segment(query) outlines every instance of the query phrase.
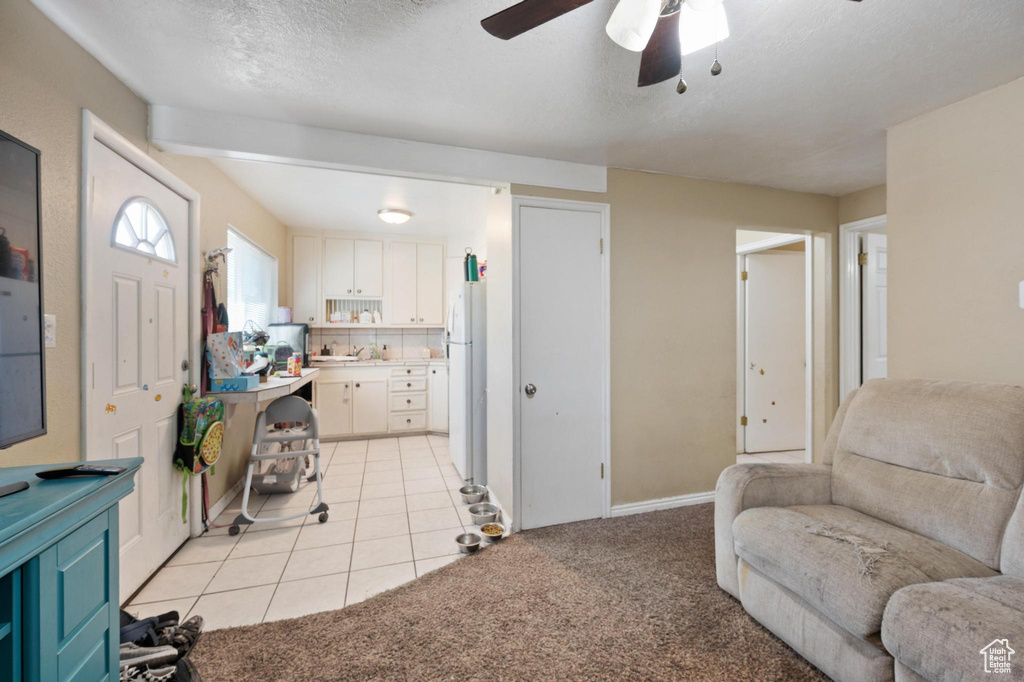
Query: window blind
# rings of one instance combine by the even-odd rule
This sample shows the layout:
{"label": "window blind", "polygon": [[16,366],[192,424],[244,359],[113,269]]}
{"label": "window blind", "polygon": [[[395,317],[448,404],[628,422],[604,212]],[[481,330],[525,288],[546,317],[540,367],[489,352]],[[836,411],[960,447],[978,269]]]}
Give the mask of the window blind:
{"label": "window blind", "polygon": [[234,228],[229,226],[226,245],[232,250],[227,256],[227,303],[230,331],[242,331],[249,320],[265,330],[270,323],[276,321],[278,261]]}

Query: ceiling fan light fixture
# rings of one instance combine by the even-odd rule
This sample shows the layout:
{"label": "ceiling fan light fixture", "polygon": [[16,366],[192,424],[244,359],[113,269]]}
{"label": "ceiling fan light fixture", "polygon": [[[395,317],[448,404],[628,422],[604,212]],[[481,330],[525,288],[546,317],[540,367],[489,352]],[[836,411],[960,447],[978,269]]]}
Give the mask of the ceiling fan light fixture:
{"label": "ceiling fan light fixture", "polygon": [[682,55],[688,55],[721,41],[729,36],[729,30],[724,6],[719,2],[711,11],[698,11],[692,7],[692,0],[687,0],[680,12],[679,27],[680,49]]}
{"label": "ceiling fan light fixture", "polygon": [[710,10],[722,5],[722,0],[686,0],[686,4],[690,9],[701,12]]}
{"label": "ceiling fan light fixture", "polygon": [[628,50],[640,52],[645,49],[656,27],[661,11],[662,0],[620,0],[613,12],[606,26],[606,33],[618,45]]}
{"label": "ceiling fan light fixture", "polygon": [[409,221],[413,215],[411,212],[401,209],[382,209],[377,212],[379,218],[386,223],[394,225],[400,225]]}

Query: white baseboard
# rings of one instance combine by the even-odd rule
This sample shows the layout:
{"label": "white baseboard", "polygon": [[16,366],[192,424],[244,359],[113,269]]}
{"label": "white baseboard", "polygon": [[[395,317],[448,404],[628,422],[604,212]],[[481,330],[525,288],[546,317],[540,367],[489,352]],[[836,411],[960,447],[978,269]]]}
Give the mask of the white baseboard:
{"label": "white baseboard", "polygon": [[244,485],[245,478],[244,476],[228,489],[217,502],[212,505],[209,511],[209,520],[211,523],[220,516],[234,498],[241,492]]}
{"label": "white baseboard", "polygon": [[697,493],[633,503],[622,504],[612,506],[610,516],[617,517],[679,507],[713,502],[715,497],[714,491]]}

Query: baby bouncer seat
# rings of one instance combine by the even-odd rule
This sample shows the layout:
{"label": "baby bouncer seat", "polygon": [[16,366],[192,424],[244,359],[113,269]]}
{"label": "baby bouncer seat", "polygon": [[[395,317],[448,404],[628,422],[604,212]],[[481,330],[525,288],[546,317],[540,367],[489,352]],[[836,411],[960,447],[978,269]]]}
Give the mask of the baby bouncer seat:
{"label": "baby bouncer seat", "polygon": [[[241,525],[277,522],[299,518],[307,515],[317,515],[320,523],[328,521],[328,506],[323,499],[317,412],[308,402],[297,396],[287,396],[275,400],[257,415],[252,449],[244,486],[241,512],[234,520],[229,530],[229,535],[238,535]],[[313,473],[305,480],[316,483],[316,498],[311,510],[274,518],[256,518],[248,513],[249,492],[254,488],[261,493],[290,493],[296,491],[305,471],[304,463],[307,457],[313,458]],[[291,422],[293,427],[268,430],[268,425],[277,425]],[[257,466],[262,470],[270,461],[274,464],[268,473],[257,473]]]}

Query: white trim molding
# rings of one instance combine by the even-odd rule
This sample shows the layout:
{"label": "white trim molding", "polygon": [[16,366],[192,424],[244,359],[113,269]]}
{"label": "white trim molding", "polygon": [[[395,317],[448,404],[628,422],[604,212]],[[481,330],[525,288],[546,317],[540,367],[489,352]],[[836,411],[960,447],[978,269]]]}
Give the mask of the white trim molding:
{"label": "white trim molding", "polygon": [[767,250],[805,241],[805,235],[801,234],[785,234],[737,246],[736,251],[737,255]]}
{"label": "white trim molding", "polygon": [[862,233],[886,231],[887,223],[887,215],[882,215],[846,224],[839,226],[839,385],[839,396],[840,402],[853,390],[861,385],[861,272],[858,258],[860,251],[860,238]]}
{"label": "white trim molding", "polygon": [[640,502],[620,504],[612,506],[610,516],[617,517],[687,506],[714,502],[715,492],[710,490],[709,492],[697,493],[657,499]]}
{"label": "white trim molding", "polygon": [[397,139],[225,114],[151,104],[149,119],[149,139],[161,150],[172,153],[212,158],[229,158],[388,175],[451,181],[482,185],[513,183],[602,193],[607,190],[607,167],[601,166]]}

